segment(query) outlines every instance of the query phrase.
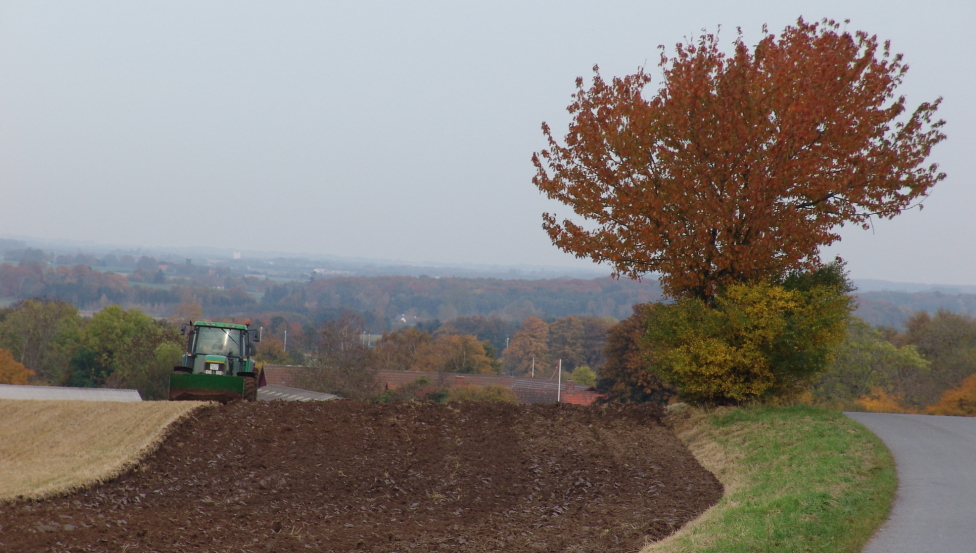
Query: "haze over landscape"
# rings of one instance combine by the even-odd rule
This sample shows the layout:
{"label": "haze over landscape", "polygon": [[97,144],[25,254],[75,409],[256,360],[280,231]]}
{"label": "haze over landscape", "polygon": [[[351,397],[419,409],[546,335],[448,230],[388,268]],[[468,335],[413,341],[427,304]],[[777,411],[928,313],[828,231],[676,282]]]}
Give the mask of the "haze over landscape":
{"label": "haze over landscape", "polygon": [[774,33],[801,15],[808,20],[831,17],[890,41],[912,67],[901,90],[912,107],[941,96],[948,140],[932,156],[950,176],[933,190],[922,211],[912,210],[891,221],[876,221],[872,230],[844,229],[844,240],[824,253],[847,258],[853,278],[976,286],[974,231],[971,151],[976,151],[976,113],[970,101],[976,78],[962,57],[974,6],[955,2],[805,2],[716,2],[658,3],[501,2],[478,6],[431,2],[407,5],[393,2],[249,4],[224,2],[106,3],[67,5],[7,1],[0,6],[0,74],[0,237],[75,241],[135,248],[220,248],[227,252],[285,252],[392,260],[404,264],[542,266],[603,270],[554,248],[540,227],[542,211],[566,215],[566,208],[547,201],[532,184],[531,153],[545,146],[539,123],[549,121],[558,136],[564,133],[574,80],[599,63],[604,76],[625,75],[644,65],[656,76],[657,49],[719,26],[727,44],[738,26],[752,44],[765,22]]}
{"label": "haze over landscape", "polygon": [[619,2],[251,2],[209,1],[46,3],[0,1],[0,444],[0,551],[210,551],[219,549],[514,552],[862,551],[966,550],[973,543],[974,489],[956,485],[948,500],[943,482],[968,482],[976,402],[976,228],[974,71],[966,54],[976,3],[887,1]]}

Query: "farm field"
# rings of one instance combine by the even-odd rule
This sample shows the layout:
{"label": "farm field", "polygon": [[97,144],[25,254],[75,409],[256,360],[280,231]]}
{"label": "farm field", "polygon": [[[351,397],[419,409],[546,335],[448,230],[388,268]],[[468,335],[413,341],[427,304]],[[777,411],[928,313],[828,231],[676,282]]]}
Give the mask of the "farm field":
{"label": "farm field", "polygon": [[21,496],[33,498],[59,493],[113,478],[126,470],[134,460],[144,457],[160,444],[171,424],[205,407],[199,402],[122,402],[0,400],[0,501]]}
{"label": "farm field", "polygon": [[567,405],[520,406],[482,403],[435,404],[415,403],[367,404],[346,401],[321,403],[275,402],[238,403],[201,411],[177,424],[158,450],[117,480],[60,497],[0,504],[0,550],[23,551],[360,551],[637,551],[649,541],[663,538],[716,503],[722,495],[722,486],[659,419],[660,412],[650,407],[581,408]]}

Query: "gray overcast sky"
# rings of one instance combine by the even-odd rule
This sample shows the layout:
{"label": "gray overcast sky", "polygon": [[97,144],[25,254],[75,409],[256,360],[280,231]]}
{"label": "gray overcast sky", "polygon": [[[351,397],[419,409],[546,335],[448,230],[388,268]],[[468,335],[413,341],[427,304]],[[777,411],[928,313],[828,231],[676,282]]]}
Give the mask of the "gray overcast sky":
{"label": "gray overcast sky", "polygon": [[775,33],[798,18],[852,20],[848,28],[876,34],[905,55],[911,69],[903,89],[912,107],[942,95],[948,140],[938,147],[934,158],[950,176],[933,190],[923,209],[876,225],[874,231],[844,230],[844,241],[827,252],[847,258],[854,277],[950,284],[976,284],[976,170],[976,74],[970,46],[976,3],[957,1],[730,2],[718,1],[652,2],[286,2],[0,2],[0,235],[74,239],[133,246],[202,246],[359,256],[416,262],[585,266],[551,245],[540,227],[542,211],[569,212],[546,201],[531,183],[531,154],[545,145],[539,123],[547,120],[561,136],[575,79],[598,63],[605,77],[656,66],[659,43],[668,46],[721,24],[726,44],[740,25],[752,44],[766,22]]}

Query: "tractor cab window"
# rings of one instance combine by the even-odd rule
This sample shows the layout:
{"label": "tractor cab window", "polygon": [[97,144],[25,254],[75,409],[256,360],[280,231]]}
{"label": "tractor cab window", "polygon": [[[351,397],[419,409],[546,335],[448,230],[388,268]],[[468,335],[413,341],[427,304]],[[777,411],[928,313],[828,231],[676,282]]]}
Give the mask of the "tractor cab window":
{"label": "tractor cab window", "polygon": [[243,357],[242,352],[242,334],[241,330],[209,327],[199,327],[197,331],[195,353],[209,355],[220,355],[230,357]]}

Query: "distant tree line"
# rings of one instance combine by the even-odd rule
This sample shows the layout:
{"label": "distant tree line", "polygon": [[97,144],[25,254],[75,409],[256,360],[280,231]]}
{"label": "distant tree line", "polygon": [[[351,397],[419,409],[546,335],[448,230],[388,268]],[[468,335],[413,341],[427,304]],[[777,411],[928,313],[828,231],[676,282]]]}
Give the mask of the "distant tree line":
{"label": "distant tree line", "polygon": [[[342,386],[333,383],[330,390],[356,397],[364,397],[370,371],[395,370],[455,373],[524,375],[533,372],[540,377],[552,377],[557,359],[562,359],[566,378],[588,385],[596,382],[592,367],[601,365],[606,331],[616,320],[601,318],[572,316],[546,321],[531,316],[521,323],[483,316],[458,317],[442,323],[436,320],[422,327],[402,327],[376,337],[369,335],[366,317],[346,309],[318,324],[290,314],[267,313],[251,322],[263,330],[264,338],[259,344],[256,360],[265,364],[295,364],[330,369],[331,374],[345,375]],[[179,323],[202,319],[201,306],[191,301],[179,305],[171,319],[156,319],[135,308],[125,309],[112,303],[89,317],[83,317],[75,306],[65,301],[34,298],[0,309],[0,383],[139,389],[145,399],[165,398],[169,375],[185,349],[178,332]],[[230,318],[226,322],[244,322],[243,318]],[[316,388],[330,387],[318,382]]]}
{"label": "distant tree line", "polygon": [[[534,317],[528,317],[518,325],[495,318],[479,316],[454,318],[429,331],[414,325],[383,334],[371,348],[366,338],[364,320],[351,311],[327,322],[308,336],[301,336],[303,364],[311,369],[303,373],[301,385],[312,389],[339,394],[347,397],[374,398],[380,393],[375,375],[380,370],[481,374],[534,375],[548,380],[556,375],[557,360],[562,360],[564,379],[584,385],[596,384],[596,372],[588,366],[602,364],[607,330],[615,321],[601,318],[572,316],[556,319],[549,323]],[[267,362],[282,361],[273,356],[281,352],[280,343],[265,340],[258,351]],[[432,389],[420,384],[418,389],[401,395],[421,397]],[[509,343],[507,348],[497,350],[493,342]],[[383,397],[400,397],[394,393]]]}
{"label": "distant tree line", "polygon": [[[376,339],[369,335],[365,318],[348,309],[318,325],[283,314],[267,314],[253,323],[266,331],[257,353],[261,363],[306,365],[312,368],[305,386],[355,397],[376,398],[384,393],[376,388],[375,370],[395,370],[455,373],[529,375],[552,379],[558,359],[562,361],[564,379],[587,385],[595,383],[613,400],[667,403],[680,391],[671,373],[651,369],[667,351],[643,347],[661,304],[637,304],[632,316],[618,322],[608,318],[573,316],[545,320],[530,316],[518,323],[497,317],[473,316],[391,330]],[[976,415],[976,318],[942,310],[933,315],[920,311],[911,316],[903,332],[889,327],[873,327],[855,316],[849,318],[840,344],[826,354],[827,369],[814,375],[806,387],[791,395],[795,400],[826,404],[845,409],[964,415]],[[0,310],[0,383],[136,388],[147,399],[165,398],[168,376],[184,349],[177,329],[180,318],[156,319],[137,310],[111,305],[89,317],[82,317],[75,306],[59,300],[27,299]],[[767,322],[751,331],[770,337],[768,315],[762,315],[763,301],[784,301],[765,289],[744,304]],[[419,385],[404,396],[444,395],[448,392],[433,385]],[[707,324],[686,328],[703,344],[710,343]],[[183,304],[179,310],[191,320],[199,316],[199,305]],[[674,313],[681,315],[687,307],[673,304]]]}
{"label": "distant tree line", "polygon": [[[219,316],[229,313],[244,311],[259,305],[255,294],[247,292],[248,284],[229,275],[229,270],[217,270],[208,283],[202,282],[192,285],[176,283],[164,276],[160,268],[153,272],[135,271],[127,276],[94,270],[87,265],[67,265],[49,266],[40,261],[28,260],[16,265],[9,263],[0,264],[0,297],[13,300],[41,297],[68,302],[82,309],[97,309],[113,303],[130,306],[138,306],[157,315],[166,313],[190,297]],[[221,284],[231,284],[227,288]]]}
{"label": "distant tree line", "polygon": [[[112,303],[139,309],[155,316],[169,316],[180,303],[195,301],[209,318],[255,316],[272,310],[299,315],[318,325],[347,309],[362,313],[371,332],[379,333],[397,328],[402,317],[415,324],[475,315],[494,316],[511,321],[520,321],[529,316],[544,318],[585,315],[623,319],[631,315],[631,305],[661,300],[661,291],[655,280],[641,283],[628,280],[592,279],[511,280],[471,278],[391,277],[341,277],[304,281],[276,282],[258,277],[236,274],[228,266],[214,267],[141,256],[107,254],[99,258],[90,254],[55,255],[32,248],[6,250],[6,263],[0,263],[0,299],[17,300],[39,297],[68,301],[80,309],[96,310]],[[923,311],[933,314],[940,310],[962,313],[976,313],[976,294],[874,291],[856,293],[858,302],[855,313],[871,325],[903,329],[914,312]]]}
{"label": "distant tree line", "polygon": [[622,318],[628,316],[632,304],[660,299],[660,290],[655,283],[605,278],[589,280],[569,279],[527,280],[511,280],[479,278],[383,277],[339,277],[304,283],[295,282],[271,286],[265,292],[261,301],[262,306],[298,312],[320,309],[344,309],[374,313],[378,319],[395,319],[403,317],[427,321],[478,315],[493,316],[506,320],[520,321],[529,316],[542,318],[575,315]]}
{"label": "distant tree line", "polygon": [[[252,317],[271,312],[290,314],[317,326],[349,309],[361,314],[370,333],[382,333],[404,326],[480,315],[518,322],[530,316],[545,319],[577,315],[623,318],[629,315],[631,305],[659,299],[660,290],[656,283],[605,278],[595,279],[508,280],[481,278],[386,277],[340,277],[307,281],[275,282],[261,277],[236,275],[227,267],[199,267],[188,264],[168,264],[145,256],[135,261],[125,274],[97,270],[88,264],[52,265],[41,250],[27,250],[17,263],[0,263],[0,298],[14,302],[35,297],[69,302],[80,309],[95,311],[113,303],[160,317],[170,317],[183,304],[196,303],[206,318]],[[79,256],[63,257],[62,261],[76,261]],[[81,253],[81,260],[92,261]]]}
{"label": "distant tree line", "polygon": [[[932,315],[926,312],[916,312],[907,319],[905,331],[883,326],[874,327],[855,315],[848,318],[843,340],[827,353],[827,367],[793,396],[791,400],[828,405],[838,409],[976,416],[976,317],[941,310]],[[606,361],[600,368],[599,388],[613,398],[622,401],[649,401],[664,404],[674,399],[680,391],[666,372],[654,369],[661,361],[642,344],[647,341],[648,323],[654,317],[655,305],[635,305],[633,315],[609,329],[605,353]],[[709,369],[715,373],[722,365],[714,362]],[[734,380],[723,378],[725,385],[733,384]]]}
{"label": "distant tree line", "polygon": [[832,370],[812,390],[813,398],[840,406],[891,412],[909,412],[954,415],[976,415],[976,387],[972,377],[976,374],[976,318],[942,310],[933,315],[919,311],[909,318],[903,332],[888,327],[873,328],[856,318],[849,327],[847,337],[838,350]]}
{"label": "distant tree line", "polygon": [[[81,317],[75,305],[59,300],[29,299],[0,310],[0,365],[21,367],[20,378],[7,378],[8,383],[138,389],[144,399],[160,399],[166,397],[169,374],[173,366],[179,363],[182,347],[176,327],[166,321],[159,321],[137,310],[126,310],[112,304],[89,318]],[[0,383],[4,382],[5,371],[0,367]]]}

